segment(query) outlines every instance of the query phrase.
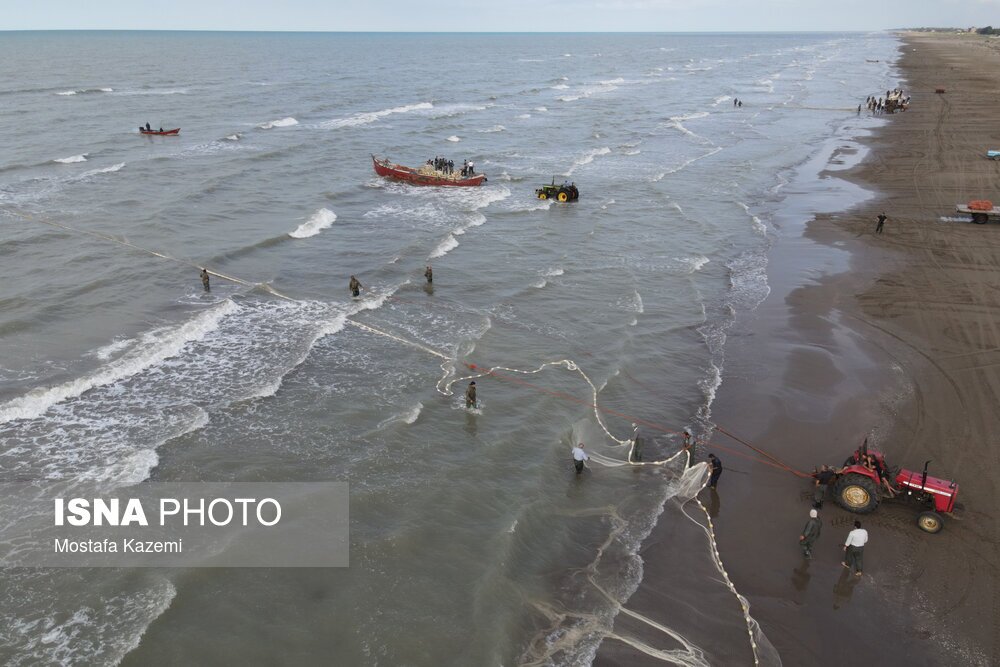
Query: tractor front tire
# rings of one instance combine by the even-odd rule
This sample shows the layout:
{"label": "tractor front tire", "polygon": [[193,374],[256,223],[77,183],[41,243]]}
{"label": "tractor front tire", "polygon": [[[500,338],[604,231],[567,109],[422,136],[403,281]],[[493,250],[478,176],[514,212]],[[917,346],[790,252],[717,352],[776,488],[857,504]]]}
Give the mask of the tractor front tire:
{"label": "tractor front tire", "polygon": [[542,192],[538,193],[538,199],[543,200],[544,200],[548,199],[547,195],[545,192]]}
{"label": "tractor front tire", "polygon": [[939,532],[943,529],[943,520],[941,516],[935,512],[931,511],[925,511],[920,514],[917,520],[917,524],[920,529],[928,533],[935,534]]}
{"label": "tractor front tire", "polygon": [[873,512],[877,507],[880,501],[877,483],[869,477],[856,473],[849,473],[840,477],[834,486],[836,502],[847,511],[859,514],[867,514]]}
{"label": "tractor front tire", "polygon": [[988,221],[988,215],[985,213],[972,213],[972,222],[976,224],[986,224]]}

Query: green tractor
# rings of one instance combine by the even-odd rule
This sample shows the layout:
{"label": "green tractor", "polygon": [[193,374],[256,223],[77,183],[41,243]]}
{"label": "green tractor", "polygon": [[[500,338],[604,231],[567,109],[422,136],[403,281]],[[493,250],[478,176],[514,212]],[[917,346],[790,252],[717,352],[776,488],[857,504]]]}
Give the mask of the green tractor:
{"label": "green tractor", "polygon": [[574,183],[569,183],[565,182],[561,185],[556,185],[554,177],[552,183],[541,187],[534,192],[540,200],[554,199],[560,202],[567,202],[579,199],[579,192]]}

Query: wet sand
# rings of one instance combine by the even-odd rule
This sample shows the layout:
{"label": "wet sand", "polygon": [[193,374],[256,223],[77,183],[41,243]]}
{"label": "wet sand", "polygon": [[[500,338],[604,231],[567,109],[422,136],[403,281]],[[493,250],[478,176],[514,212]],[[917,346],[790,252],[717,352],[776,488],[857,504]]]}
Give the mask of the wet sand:
{"label": "wet sand", "polygon": [[[1000,224],[978,225],[959,220],[953,205],[975,199],[1000,200],[1000,163],[985,159],[986,149],[1000,149],[1000,43],[977,36],[906,34],[900,67],[913,105],[866,139],[861,164],[820,179],[816,199],[846,187],[842,178],[871,191],[871,198],[843,213],[812,215],[807,206],[793,207],[774,223],[781,233],[769,259],[770,298],[730,331],[722,386],[713,410],[713,420],[804,472],[821,463],[840,464],[867,435],[897,465],[918,470],[929,459],[931,474],[958,481],[960,507],[938,535],[923,534],[916,526],[917,506],[889,502],[861,521],[870,533],[862,579],[844,576],[841,545],[855,518],[829,502],[820,513],[825,526],[811,562],[803,560],[796,541],[810,509],[810,482],[747,458],[754,453],[719,435],[700,455],[715,447],[726,465],[717,496],[704,490],[700,497],[714,511],[718,545],[728,572],[785,665],[867,664],[952,665],[1000,665],[1000,607],[997,595],[997,436],[1000,428]],[[672,566],[667,512],[642,548],[646,577],[625,607],[667,625],[677,612],[668,593],[685,573]],[[595,665],[664,664],[612,637],[604,641]],[[619,617],[614,633],[656,645],[655,632]],[[748,645],[745,655],[706,656],[710,664],[753,664]],[[884,209],[889,217],[883,235],[874,236],[875,216]],[[719,614],[739,613],[734,597],[730,606],[720,602]],[[718,640],[729,647],[739,638],[728,636]],[[809,191],[789,201],[809,201]],[[837,157],[850,158],[850,147]]]}

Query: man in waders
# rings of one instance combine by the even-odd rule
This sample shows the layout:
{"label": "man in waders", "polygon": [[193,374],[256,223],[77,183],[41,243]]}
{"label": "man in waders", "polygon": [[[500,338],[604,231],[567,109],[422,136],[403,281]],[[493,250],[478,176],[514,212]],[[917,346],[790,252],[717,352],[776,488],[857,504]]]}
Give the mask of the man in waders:
{"label": "man in waders", "polygon": [[820,535],[822,523],[818,517],[818,513],[816,509],[811,509],[809,514],[810,518],[807,522],[800,536],[799,541],[805,558],[811,559],[811,548]]}
{"label": "man in waders", "polygon": [[572,452],[576,474],[579,475],[583,473],[585,461],[589,460],[589,457],[584,450],[584,443],[579,443],[578,445],[572,448]]}
{"label": "man in waders", "polygon": [[882,234],[883,230],[884,222],[886,221],[887,217],[884,211],[877,216],[877,224],[875,230],[875,234]]}
{"label": "man in waders", "polygon": [[813,503],[814,508],[818,509],[822,508],[824,502],[827,494],[828,486],[835,476],[834,471],[828,466],[824,464],[816,475]]}
{"label": "man in waders", "polygon": [[354,275],[351,275],[349,284],[349,288],[351,292],[353,297],[357,298],[360,294],[360,291],[363,286]]}
{"label": "man in waders", "polygon": [[633,436],[633,444],[629,459],[630,462],[642,462],[642,453],[644,445],[644,438],[639,433],[638,427],[636,427]]}
{"label": "man in waders", "polygon": [[711,467],[711,473],[708,486],[713,489],[717,488],[717,482],[722,473],[723,469],[721,462],[714,454],[710,453],[708,456]]}
{"label": "man in waders", "polygon": [[472,409],[477,407],[477,390],[475,381],[471,381],[465,393],[466,407],[468,409]]}
{"label": "man in waders", "polygon": [[428,284],[433,282],[433,271],[431,266],[427,265],[424,274]]}
{"label": "man in waders", "polygon": [[203,268],[200,275],[204,290],[206,292],[210,291],[210,277],[207,269]]}

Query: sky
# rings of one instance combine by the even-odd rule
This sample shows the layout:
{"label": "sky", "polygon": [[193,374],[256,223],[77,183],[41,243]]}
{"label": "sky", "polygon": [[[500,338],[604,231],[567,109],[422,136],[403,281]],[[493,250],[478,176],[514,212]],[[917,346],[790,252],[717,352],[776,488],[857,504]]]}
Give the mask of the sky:
{"label": "sky", "polygon": [[816,31],[880,30],[903,27],[1000,25],[1000,0],[281,0],[171,0],[167,3],[132,0],[11,0],[0,13],[0,30],[104,29],[322,31],[600,32],[615,31],[670,32]]}

